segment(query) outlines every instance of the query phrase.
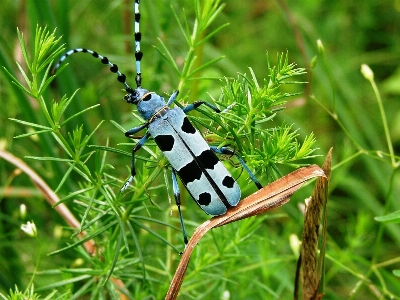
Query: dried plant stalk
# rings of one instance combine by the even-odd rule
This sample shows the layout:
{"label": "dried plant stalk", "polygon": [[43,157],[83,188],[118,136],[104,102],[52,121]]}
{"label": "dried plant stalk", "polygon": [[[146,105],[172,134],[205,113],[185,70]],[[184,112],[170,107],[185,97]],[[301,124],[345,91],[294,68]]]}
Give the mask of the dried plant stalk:
{"label": "dried plant stalk", "polygon": [[[323,178],[318,178],[311,198],[306,206],[306,210],[304,224],[304,228],[302,238],[301,257],[300,257],[302,273],[302,299],[320,299],[323,294],[318,291],[320,286],[325,252],[325,241],[327,209],[327,195],[329,182],[331,171],[332,149],[330,149],[324,163],[322,168],[326,176]],[[323,234],[321,242],[320,252],[318,255],[319,233],[321,222],[323,220]],[[297,299],[296,291],[295,293],[295,299]]]}

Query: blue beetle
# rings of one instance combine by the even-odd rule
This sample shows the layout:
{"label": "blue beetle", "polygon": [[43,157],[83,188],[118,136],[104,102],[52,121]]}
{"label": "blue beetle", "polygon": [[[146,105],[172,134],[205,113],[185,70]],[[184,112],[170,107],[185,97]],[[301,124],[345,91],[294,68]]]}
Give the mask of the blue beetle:
{"label": "blue beetle", "polygon": [[147,132],[132,149],[131,176],[123,186],[121,192],[128,188],[136,174],[135,165],[135,154],[145,143],[150,135],[171,164],[172,170],[172,179],[174,195],[178,210],[184,238],[185,246],[187,242],[187,238],[180,206],[180,194],[177,179],[177,174],[188,191],[197,204],[205,213],[215,216],[225,214],[228,208],[236,206],[242,196],[239,186],[215,154],[235,155],[258,188],[262,187],[242,158],[231,149],[224,147],[209,146],[201,135],[190,122],[186,114],[204,104],[216,112],[221,112],[218,108],[204,101],[198,101],[183,108],[177,106],[170,108],[176,99],[179,92],[175,91],[165,103],[164,98],[155,93],[141,87],[141,77],[140,64],[143,54],[140,50],[141,34],[139,30],[140,15],[139,10],[139,0],[135,0],[135,42],[136,50],[135,54],[137,75],[135,79],[137,88],[133,89],[127,84],[125,75],[120,72],[117,65],[112,63],[105,57],[92,50],[81,48],[71,49],[61,57],[55,67],[56,71],[60,65],[69,55],[80,52],[89,53],[96,58],[100,59],[102,63],[110,66],[110,70],[118,75],[118,81],[124,84],[127,94],[124,98],[127,102],[136,105],[140,115],[146,122],[125,132],[125,136],[131,138],[140,131],[147,128]]}

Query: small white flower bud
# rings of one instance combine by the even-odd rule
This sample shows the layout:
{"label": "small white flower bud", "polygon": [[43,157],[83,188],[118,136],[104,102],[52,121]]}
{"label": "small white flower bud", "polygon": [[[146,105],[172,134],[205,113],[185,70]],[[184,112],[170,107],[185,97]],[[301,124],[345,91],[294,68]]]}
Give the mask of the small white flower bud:
{"label": "small white flower bud", "polygon": [[370,81],[372,81],[374,78],[374,74],[373,72],[368,65],[364,64],[362,64],[361,67],[361,72],[366,79]]}
{"label": "small white flower bud", "polygon": [[32,222],[28,221],[26,224],[22,224],[21,226],[21,230],[23,230],[28,236],[32,237],[36,237],[37,235],[37,230],[35,224]]}

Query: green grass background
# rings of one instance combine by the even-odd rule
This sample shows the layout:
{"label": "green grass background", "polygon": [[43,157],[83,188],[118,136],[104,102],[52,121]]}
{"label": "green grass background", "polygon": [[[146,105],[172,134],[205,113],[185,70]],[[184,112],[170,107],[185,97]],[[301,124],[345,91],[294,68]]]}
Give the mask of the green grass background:
{"label": "green grass background", "polygon": [[[293,124],[303,138],[313,131],[320,157],[305,162],[321,164],[329,148],[333,147],[333,170],[328,207],[328,229],[325,286],[326,299],[373,299],[400,298],[400,283],[393,270],[399,269],[400,227],[396,224],[378,223],[374,218],[400,209],[398,198],[400,191],[398,167],[391,162],[379,108],[372,87],[360,72],[361,64],[368,64],[374,72],[376,82],[381,95],[395,153],[400,151],[400,1],[240,1],[227,1],[223,11],[211,28],[215,28],[227,22],[231,24],[203,45],[202,53],[204,62],[224,54],[224,59],[206,71],[208,77],[236,77],[238,73],[248,73],[251,66],[260,81],[268,76],[266,51],[273,65],[277,63],[275,54],[289,52],[289,61],[307,69],[308,75],[301,79],[309,83],[288,88],[287,92],[303,92],[300,96],[293,98],[278,117],[278,121]],[[297,253],[290,247],[289,237],[294,234],[301,238],[303,216],[298,206],[311,192],[312,186],[307,186],[297,193],[289,204],[257,221],[244,221],[215,230],[197,247],[181,291],[182,299],[220,299],[229,290],[231,299],[292,299]],[[25,289],[36,267],[35,289],[78,275],[39,273],[48,270],[73,269],[82,257],[82,251],[70,250],[49,258],[47,254],[72,242],[69,231],[64,230],[60,237],[55,231],[66,224],[45,201],[24,175],[15,175],[13,166],[0,160],[0,267],[0,292],[6,293],[16,285],[21,290]],[[134,81],[133,34],[124,30],[124,12],[134,4],[121,1],[18,1],[4,0],[0,12],[0,65],[17,72],[15,61],[21,61],[16,29],[23,31],[29,43],[33,40],[36,24],[57,30],[67,48],[86,47],[108,56]],[[100,108],[92,110],[79,120],[67,126],[69,130],[83,122],[85,132],[90,133],[102,119],[106,121],[96,133],[91,144],[103,145],[108,141],[113,146],[128,141],[108,120],[114,120],[126,128],[133,127],[131,107],[122,101],[123,92],[112,74],[98,62],[87,56],[78,54],[69,61],[70,65],[45,94],[48,99],[60,99],[63,94],[71,95],[75,89],[81,88],[67,114],[101,103]],[[182,19],[185,13],[190,23],[194,20],[193,1],[142,1],[140,8],[142,15],[143,85],[154,91],[171,93],[179,83],[171,67],[152,45],[160,47],[159,37],[166,45],[180,66],[187,50],[172,10]],[[67,168],[54,162],[30,160],[24,156],[63,156],[63,151],[49,138],[42,136],[39,141],[33,138],[17,139],[12,138],[26,132],[28,127],[9,121],[11,117],[42,124],[43,118],[33,102],[12,86],[3,71],[0,75],[0,147],[23,159],[55,189]],[[141,265],[135,257],[124,254],[133,265],[119,274],[134,299],[161,299],[165,294],[179,258],[178,254],[166,244],[145,231],[137,231],[145,260],[147,276],[143,281]],[[222,84],[217,80],[203,80],[193,85],[187,84],[184,89],[197,99],[210,100],[208,93],[218,99]],[[28,208],[27,220],[33,220],[38,228],[40,243],[25,236],[20,230],[19,207],[23,202]],[[184,211],[189,233],[207,218],[189,198],[184,198]],[[129,157],[111,153],[107,157],[107,163],[113,166],[112,175],[124,181],[128,174]],[[152,194],[151,198],[162,209],[152,212],[152,217],[178,225],[176,218],[169,218],[169,205],[162,196]],[[170,240],[176,247],[181,248],[181,232],[149,222],[149,227]],[[62,197],[77,189],[75,178],[73,174],[58,192]],[[57,288],[60,296],[70,290],[74,293],[85,284],[85,280]],[[317,49],[317,39],[323,42],[324,56]],[[97,285],[101,297],[113,297]],[[82,268],[97,265],[86,258]],[[258,174],[263,184],[268,183],[262,173]],[[290,169],[282,166],[281,173],[286,174]],[[327,109],[337,117],[338,121],[328,114]],[[253,189],[244,189],[245,194],[252,193]],[[44,296],[51,291],[37,291]],[[74,211],[72,201],[68,206]]]}

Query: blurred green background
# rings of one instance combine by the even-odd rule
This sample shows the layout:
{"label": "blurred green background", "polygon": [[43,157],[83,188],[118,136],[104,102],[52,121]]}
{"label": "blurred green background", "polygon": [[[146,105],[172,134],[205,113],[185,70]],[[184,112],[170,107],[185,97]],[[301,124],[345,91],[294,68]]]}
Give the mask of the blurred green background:
{"label": "blurred green background", "polygon": [[[328,231],[325,285],[326,299],[371,299],[400,298],[400,281],[391,271],[399,269],[400,227],[396,224],[380,224],[374,218],[400,209],[400,180],[397,167],[391,161],[377,101],[371,86],[360,72],[361,64],[369,64],[381,95],[395,154],[400,152],[400,1],[244,1],[230,0],[212,28],[228,22],[228,26],[204,44],[203,61],[210,60],[222,54],[226,57],[207,71],[209,77],[236,77],[238,73],[248,73],[251,66],[260,81],[268,76],[266,52],[274,66],[278,54],[288,52],[290,61],[307,69],[308,74],[300,80],[309,82],[293,87],[302,95],[291,100],[279,118],[299,129],[301,138],[314,132],[320,157],[306,163],[321,164],[328,150],[333,147],[333,170],[328,208]],[[202,260],[206,253],[212,255],[215,245],[224,240],[233,239],[247,221],[217,230],[198,249],[189,269],[190,277],[182,287],[185,297],[212,299],[221,298],[225,291],[230,291],[231,299],[291,299],[297,255],[289,245],[289,236],[294,234],[301,238],[303,216],[298,207],[311,192],[312,186],[307,186],[294,195],[290,203],[263,219],[250,239],[237,244],[224,254],[229,258],[219,260],[209,267]],[[46,26],[60,36],[67,49],[79,47],[93,49],[110,58],[134,81],[133,35],[124,14],[133,8],[133,1],[32,1],[3,0],[0,12],[0,65],[17,73],[16,61],[22,62],[16,28],[23,32],[28,43],[32,42],[36,25]],[[82,253],[72,250],[48,258],[47,253],[63,247],[70,241],[68,230],[61,236],[54,232],[66,224],[45,201],[26,176],[15,173],[15,167],[0,159],[0,208],[0,292],[6,293],[16,285],[22,290],[26,288],[39,255],[40,262],[36,270],[71,268]],[[108,138],[112,146],[128,141],[108,120],[113,120],[129,128],[132,106],[123,104],[121,87],[105,67],[88,56],[78,54],[69,61],[69,66],[51,87],[47,99],[60,99],[63,94],[71,95],[76,89],[81,88],[69,113],[100,103],[101,107],[91,111],[83,118],[85,132],[91,132],[102,119],[106,121],[93,138],[93,144],[104,145]],[[169,93],[176,89],[179,81],[168,64],[152,45],[159,46],[158,37],[167,45],[177,63],[182,64],[187,48],[172,12],[194,21],[193,1],[151,1],[141,0],[142,59],[143,85],[152,90]],[[52,188],[56,188],[66,169],[50,162],[29,160],[25,156],[62,156],[62,149],[55,147],[46,149],[34,138],[12,139],[28,130],[25,126],[11,122],[10,117],[41,123],[37,106],[13,87],[3,71],[0,75],[0,146],[28,163]],[[125,278],[132,297],[154,299],[165,294],[179,256],[153,237],[144,234],[139,236],[150,273],[147,282]],[[23,202],[28,208],[27,220],[33,220],[38,228],[41,246],[20,231],[19,207]],[[184,201],[189,234],[207,218],[192,201]],[[107,156],[107,163],[114,166],[113,175],[123,180],[128,174],[129,158],[112,153]],[[206,80],[198,85],[197,99],[210,100],[208,93],[215,98],[219,97],[221,84],[218,80]],[[173,235],[174,244],[180,247],[180,231],[165,232],[165,226],[157,229],[163,235]],[[56,280],[50,277],[35,275],[35,288]],[[65,196],[76,188],[72,179],[60,191],[60,196]],[[161,216],[169,213],[168,204],[159,199],[152,199],[165,210]],[[323,43],[324,55],[317,48],[318,38]],[[338,121],[328,114],[327,109],[338,117]],[[286,174],[290,169],[282,168],[281,173]],[[208,285],[201,285],[206,275]],[[80,287],[70,285],[74,291]]]}

